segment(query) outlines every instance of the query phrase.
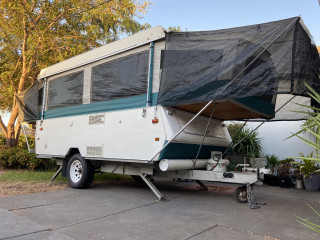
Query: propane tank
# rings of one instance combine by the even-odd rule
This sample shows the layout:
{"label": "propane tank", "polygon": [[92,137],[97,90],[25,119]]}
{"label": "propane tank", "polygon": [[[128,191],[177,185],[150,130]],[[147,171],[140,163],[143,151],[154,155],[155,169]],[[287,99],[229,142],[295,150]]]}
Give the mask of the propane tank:
{"label": "propane tank", "polygon": [[230,163],[229,160],[223,159],[222,158],[222,152],[214,151],[212,151],[211,154],[211,158],[208,160],[207,165],[207,171],[212,171],[225,172],[227,171],[227,167],[229,164]]}

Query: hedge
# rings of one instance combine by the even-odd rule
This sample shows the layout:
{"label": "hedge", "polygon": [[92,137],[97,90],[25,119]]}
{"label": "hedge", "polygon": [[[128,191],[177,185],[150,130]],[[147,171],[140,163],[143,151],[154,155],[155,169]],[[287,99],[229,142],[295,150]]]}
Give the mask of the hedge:
{"label": "hedge", "polygon": [[55,162],[53,160],[45,159],[40,159],[36,157],[36,154],[30,153],[27,150],[20,147],[13,147],[11,148],[6,145],[0,145],[0,169],[17,169],[40,170],[51,170],[55,168],[56,166]]}

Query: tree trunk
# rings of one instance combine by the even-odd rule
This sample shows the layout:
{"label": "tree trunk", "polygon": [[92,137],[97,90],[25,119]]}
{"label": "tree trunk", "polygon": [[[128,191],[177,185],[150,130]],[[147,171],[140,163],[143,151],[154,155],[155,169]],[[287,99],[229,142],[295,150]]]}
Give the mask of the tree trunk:
{"label": "tree trunk", "polygon": [[15,103],[15,105],[11,113],[11,114],[7,127],[7,135],[6,137],[7,141],[7,145],[11,147],[17,146],[18,142],[18,139],[20,135],[20,132],[21,124],[17,118],[18,116],[18,107]]}
{"label": "tree trunk", "polygon": [[[6,137],[8,146],[13,147],[18,145],[21,127],[21,122],[20,122],[18,117],[19,111],[18,106],[15,100],[14,101],[13,106],[10,118],[8,122],[7,129],[7,135]],[[23,30],[24,38],[23,36],[22,55],[22,73],[20,78],[18,87],[17,94],[21,93],[24,89],[25,83],[27,79],[29,72],[33,62],[33,56],[28,63],[27,48],[27,41],[29,36],[29,32],[27,30],[27,25],[25,17],[23,19],[23,26],[24,26]],[[30,65],[29,67],[28,69],[28,65]]]}

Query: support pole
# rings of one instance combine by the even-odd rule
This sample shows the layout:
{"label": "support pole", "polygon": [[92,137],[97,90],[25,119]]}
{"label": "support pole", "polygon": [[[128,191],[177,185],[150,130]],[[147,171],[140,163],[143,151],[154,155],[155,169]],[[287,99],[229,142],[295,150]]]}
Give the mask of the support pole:
{"label": "support pole", "polygon": [[62,170],[62,167],[64,166],[60,165],[59,168],[50,180],[53,181],[58,175]]}
{"label": "support pole", "polygon": [[149,65],[148,80],[148,84],[147,101],[147,106],[152,106],[152,95],[153,77],[153,70],[154,52],[154,42],[151,42],[150,45]]}
{"label": "support pole", "polygon": [[22,124],[22,128],[24,133],[26,142],[27,144],[28,152],[31,153],[30,147],[28,141],[28,140],[25,129],[24,124]]}
{"label": "support pole", "polygon": [[43,90],[42,103],[41,116],[41,120],[43,120],[44,116],[45,105],[46,99],[46,92],[47,80],[45,77],[43,80]]}
{"label": "support pole", "polygon": [[211,122],[212,117],[216,107],[216,102],[214,105],[209,119],[204,133],[201,144],[200,144],[196,157],[194,161],[194,167],[196,163],[196,162],[198,159],[200,152],[206,136],[207,134],[208,129]]}
{"label": "support pole", "polygon": [[195,180],[195,181],[199,186],[200,184],[201,190],[206,191],[208,190],[208,188],[203,182],[199,180]]}
{"label": "support pole", "polygon": [[157,197],[159,200],[163,200],[165,199],[163,195],[161,193],[153,184],[150,180],[146,178],[146,175],[148,174],[139,173],[139,175],[148,186],[153,192]]}

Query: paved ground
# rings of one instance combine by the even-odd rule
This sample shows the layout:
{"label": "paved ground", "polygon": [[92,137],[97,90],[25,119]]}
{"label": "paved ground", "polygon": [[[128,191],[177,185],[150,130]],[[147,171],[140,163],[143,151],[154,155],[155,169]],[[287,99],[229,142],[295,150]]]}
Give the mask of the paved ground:
{"label": "paved ground", "polygon": [[256,201],[264,201],[268,204],[257,210],[248,209],[247,205],[238,203],[232,198],[230,189],[221,189],[210,186],[209,191],[200,191],[195,183],[185,183],[157,181],[157,186],[167,197],[166,201],[158,201],[149,189],[141,187],[131,180],[103,185],[98,185],[86,190],[67,189],[60,191],[5,197],[0,197],[0,239],[28,240],[37,239],[149,239],[155,240],[160,239],[241,239],[245,240],[262,239],[320,239],[318,235],[296,222],[296,215],[306,218],[319,224],[320,221],[306,205],[307,202],[320,211],[320,192],[312,192],[294,189],[282,189],[277,187],[261,186],[255,186]]}

